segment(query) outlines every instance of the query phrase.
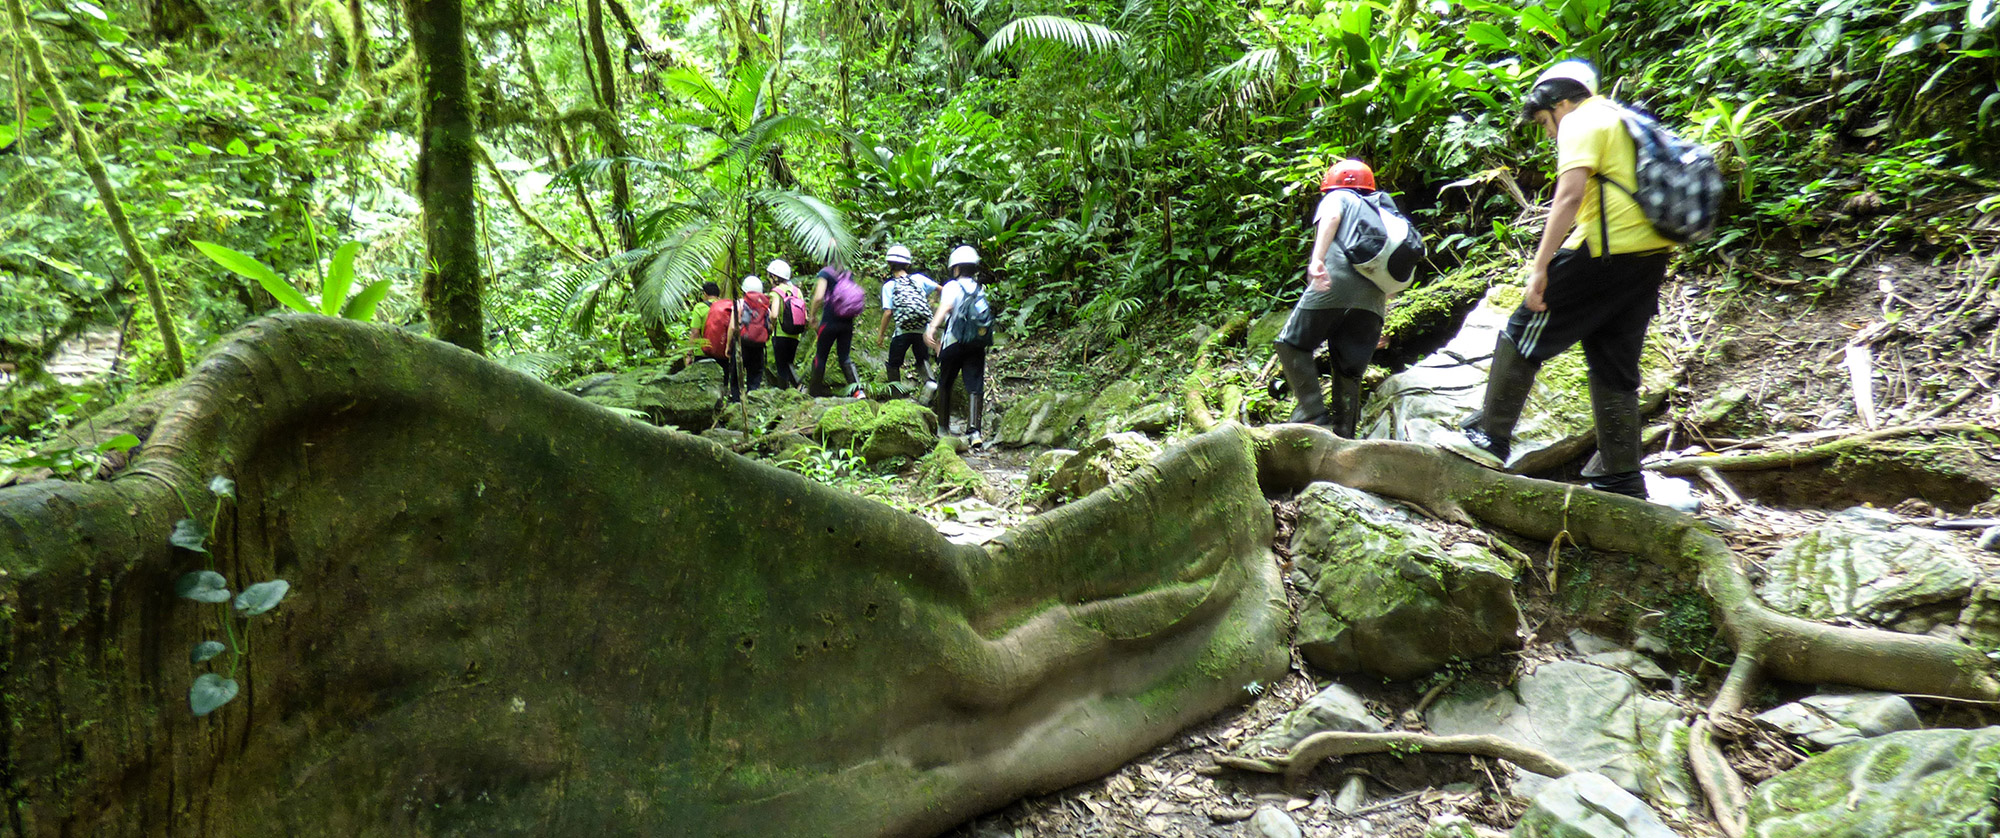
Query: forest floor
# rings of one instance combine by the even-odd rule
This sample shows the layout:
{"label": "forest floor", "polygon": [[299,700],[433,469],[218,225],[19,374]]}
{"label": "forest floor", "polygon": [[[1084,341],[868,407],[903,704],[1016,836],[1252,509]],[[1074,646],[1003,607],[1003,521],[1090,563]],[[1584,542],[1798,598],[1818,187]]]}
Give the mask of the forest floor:
{"label": "forest floor", "polygon": [[[1999,296],[1983,261],[1933,263],[1917,253],[1862,253],[1830,264],[1826,251],[1808,247],[1760,270],[1669,280],[1653,329],[1677,338],[1683,374],[1664,411],[1648,421],[1670,421],[1666,439],[1651,450],[1750,450],[1773,438],[1815,442],[1884,427],[1952,423],[2000,424]],[[1524,651],[1484,660],[1463,671],[1409,683],[1354,676],[1330,679],[1297,659],[1287,677],[1143,755],[1107,777],[1011,804],[946,833],[953,838],[1044,838],[1122,835],[1259,837],[1250,814],[1266,804],[1287,812],[1307,836],[1420,836],[1432,816],[1455,812],[1492,829],[1509,829],[1526,805],[1508,793],[1513,767],[1483,759],[1443,755],[1377,755],[1329,761],[1291,787],[1277,777],[1217,768],[1211,758],[1266,728],[1334,679],[1362,694],[1393,729],[1443,677],[1504,683],[1542,662],[1575,656],[1565,638],[1572,627],[1533,579],[1521,584],[1524,613],[1536,631]],[[1747,561],[1755,564],[1838,509],[1864,504],[1893,510],[1914,522],[2000,515],[2000,446],[1887,440],[1860,453],[1784,470],[1731,472],[1726,487],[1698,484],[1705,515]],[[1120,376],[1169,382],[1178,379],[1166,358],[1183,357],[1184,322],[1118,343],[1090,334],[994,357],[999,404],[1043,388],[1092,389]],[[1747,724],[1728,752],[1739,773],[1754,784],[1805,758],[1797,749]],[[1663,697],[1694,709],[1705,706],[1722,679],[1720,669],[1691,657]],[[1849,346],[1865,348],[1875,369],[1873,426],[1861,416],[1846,367]],[[1000,486],[1020,488],[1028,452],[975,452],[968,460]],[[1927,725],[1984,725],[1965,710],[1918,704]],[[1773,685],[1761,694],[1751,713],[1810,692],[1804,685]],[[1741,404],[1714,422],[1694,419],[1702,406],[1733,392]],[[1352,777],[1363,778],[1364,802],[1345,811],[1335,801]],[[1721,834],[1697,814],[1671,824],[1689,837]],[[1284,562],[1286,503],[1279,501],[1275,560]],[[1528,555],[1544,556],[1549,546],[1513,539]],[[1815,282],[1810,276],[1831,268],[1836,280]],[[1015,507],[1008,517],[1032,514],[1032,508]],[[1130,350],[1138,345],[1157,347],[1143,356]]]}

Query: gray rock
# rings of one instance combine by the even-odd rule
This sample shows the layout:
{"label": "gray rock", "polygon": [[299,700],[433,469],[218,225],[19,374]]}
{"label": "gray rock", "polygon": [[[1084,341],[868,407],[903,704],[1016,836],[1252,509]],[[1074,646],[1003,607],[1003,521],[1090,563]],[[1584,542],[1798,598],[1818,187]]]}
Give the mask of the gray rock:
{"label": "gray rock", "polygon": [[712,361],[697,361],[679,373],[669,374],[665,365],[639,368],[616,374],[598,374],[574,381],[563,388],[567,391],[595,404],[643,413],[655,424],[670,425],[695,433],[712,426],[723,405],[723,376],[719,365]]}
{"label": "gray rock", "polygon": [[1951,838],[1993,835],[2000,816],[1994,800],[1994,764],[2000,764],[2000,727],[1974,730],[1948,729],[1900,732],[1836,747],[1762,783],[1754,789],[1748,813],[1750,834],[1758,838],[1911,838]]}
{"label": "gray rock", "polygon": [[1959,619],[1958,626],[1962,640],[1969,645],[1984,650],[2000,650],[2000,580],[1988,579],[1976,585]]}
{"label": "gray rock", "polygon": [[1623,648],[1616,642],[1582,629],[1577,629],[1570,631],[1567,637],[1573,649],[1580,655],[1592,655],[1607,652],[1617,651]]}
{"label": "gray rock", "polygon": [[1296,641],[1307,660],[1330,673],[1369,671],[1395,678],[1410,678],[1430,672],[1454,659],[1468,659],[1521,647],[1522,618],[1514,596],[1512,565],[1477,545],[1463,542],[1447,549],[1409,513],[1363,492],[1329,483],[1316,483],[1300,496],[1300,518],[1290,544],[1295,564],[1293,580],[1301,594]]}
{"label": "gray rock", "polygon": [[1755,721],[1772,729],[1804,738],[1817,745],[1826,748],[1900,731],[1921,729],[1921,724],[1908,701],[1899,695],[1873,692],[1816,695],[1769,710],[1755,717]]}
{"label": "gray rock", "polygon": [[1363,777],[1356,775],[1349,775],[1343,780],[1340,788],[1331,805],[1335,811],[1345,814],[1352,814],[1359,811],[1367,803],[1366,783]]}
{"label": "gray rock", "polygon": [[1181,418],[1180,408],[1170,402],[1157,402],[1139,407],[1125,415],[1125,423],[1130,430],[1156,435],[1169,431]]}
{"label": "gray rock", "polygon": [[[1359,436],[1403,440],[1461,450],[1467,446],[1457,423],[1480,407],[1496,338],[1524,293],[1518,286],[1498,286],[1468,315],[1456,336],[1444,347],[1420,363],[1385,380],[1368,398],[1359,429]],[[1510,467],[1517,472],[1540,472],[1573,460],[1591,449],[1595,438],[1580,347],[1570,349],[1543,365],[1517,428]],[[1663,402],[1677,370],[1668,353],[1665,333],[1655,330],[1649,337],[1642,359],[1641,409],[1648,412]]]}
{"label": "gray rock", "polygon": [[[1541,665],[1523,676],[1510,688],[1484,688],[1448,695],[1436,703],[1426,717],[1430,730],[1441,735],[1495,735],[1539,749],[1578,770],[1602,773],[1621,786],[1666,805],[1683,806],[1693,803],[1693,787],[1677,740],[1682,711],[1677,705],[1647,697],[1633,676],[1573,660]],[[1549,782],[1546,778],[1522,772],[1514,784],[1518,794],[1533,795]]]}
{"label": "gray rock", "polygon": [[1679,838],[1678,833],[1666,826],[1645,802],[1605,776],[1589,772],[1578,772],[1551,782],[1537,794],[1511,834],[1516,838]]}
{"label": "gray rock", "polygon": [[1000,423],[997,438],[1001,444],[1009,446],[1041,445],[1054,446],[1069,444],[1083,418],[1088,401],[1079,395],[1056,392],[1045,392],[1026,397],[1008,408]]}
{"label": "gray rock", "polygon": [[1433,815],[1427,823],[1422,838],[1504,838],[1507,834],[1472,822],[1463,815],[1455,813]]}
{"label": "gray rock", "polygon": [[1979,573],[1973,555],[1947,534],[1907,525],[1894,515],[1861,506],[1835,514],[1824,524],[1791,543],[1765,563],[1765,576],[1756,589],[1759,597],[1775,609],[1803,617],[1821,620],[1848,617],[1886,625],[1895,623],[1907,609],[1962,600],[1969,594]]}
{"label": "gray rock", "polygon": [[1071,449],[1055,448],[1039,452],[1031,459],[1027,473],[1027,480],[1030,485],[1037,484],[1048,485],[1061,465],[1070,458],[1076,455],[1076,451]]}
{"label": "gray rock", "polygon": [[1161,451],[1161,447],[1142,434],[1133,431],[1108,435],[1079,450],[1075,455],[1064,460],[1049,481],[1051,495],[1062,498],[1080,498],[1105,487],[1152,461]]}
{"label": "gray rock", "polygon": [[1632,650],[1618,649],[1584,656],[1582,660],[1587,663],[1628,673],[1644,680],[1653,681],[1666,681],[1671,679],[1671,675],[1650,659]]}
{"label": "gray rock", "polygon": [[1244,743],[1240,750],[1242,756],[1255,756],[1264,751],[1284,752],[1300,741],[1314,734],[1326,731],[1359,732],[1381,732],[1387,728],[1367,709],[1364,699],[1346,686],[1336,683],[1329,686],[1289,713],[1275,725]]}
{"label": "gray rock", "polygon": [[1261,838],[1303,838],[1303,832],[1289,814],[1271,805],[1264,805],[1257,810],[1251,820],[1251,826]]}
{"label": "gray rock", "polygon": [[2000,552],[2000,526],[1993,526],[1984,530],[1978,539],[1976,545],[1977,549],[1993,552]]}

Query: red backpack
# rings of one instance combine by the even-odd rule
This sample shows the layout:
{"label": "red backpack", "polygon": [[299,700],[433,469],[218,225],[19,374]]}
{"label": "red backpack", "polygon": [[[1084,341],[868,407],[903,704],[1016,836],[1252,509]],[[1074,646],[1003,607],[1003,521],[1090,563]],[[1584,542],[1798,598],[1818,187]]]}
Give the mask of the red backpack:
{"label": "red backpack", "polygon": [[704,354],[713,358],[726,358],[729,322],[734,312],[733,302],[729,300],[717,300],[711,303],[704,324],[702,333],[705,343],[703,347]]}
{"label": "red backpack", "polygon": [[742,308],[742,317],[739,336],[743,341],[760,344],[767,342],[770,335],[770,307],[767,295],[760,292],[750,292],[745,294],[745,302]]}

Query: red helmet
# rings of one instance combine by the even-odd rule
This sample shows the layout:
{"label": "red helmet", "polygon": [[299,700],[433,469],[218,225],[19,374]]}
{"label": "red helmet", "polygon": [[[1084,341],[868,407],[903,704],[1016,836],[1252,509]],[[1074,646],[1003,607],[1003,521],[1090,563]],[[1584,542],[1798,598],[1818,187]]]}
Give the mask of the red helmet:
{"label": "red helmet", "polygon": [[1350,188],[1374,190],[1376,186],[1372,171],[1368,165],[1358,160],[1348,159],[1334,164],[1323,177],[1320,189],[1323,193],[1338,188]]}

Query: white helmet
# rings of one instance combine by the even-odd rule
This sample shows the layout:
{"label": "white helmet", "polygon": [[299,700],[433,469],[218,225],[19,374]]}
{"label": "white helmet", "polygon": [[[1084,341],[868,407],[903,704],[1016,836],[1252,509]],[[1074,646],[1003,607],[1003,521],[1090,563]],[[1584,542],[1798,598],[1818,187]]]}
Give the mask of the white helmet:
{"label": "white helmet", "polygon": [[948,259],[948,267],[956,267],[962,264],[977,265],[981,262],[978,252],[972,247],[968,245],[962,245],[953,250]]}
{"label": "white helmet", "polygon": [[888,248],[885,261],[892,263],[908,265],[912,262],[912,253],[908,247],[900,245],[895,245]]}
{"label": "white helmet", "polygon": [[1593,96],[1597,95],[1599,79],[1595,68],[1586,60],[1573,58],[1559,62],[1545,70],[1536,80],[1532,88],[1552,79],[1566,79],[1578,82]]}
{"label": "white helmet", "polygon": [[792,277],[792,270],[790,265],[785,261],[781,259],[777,259],[770,262],[767,267],[767,272],[783,281],[789,281]]}
{"label": "white helmet", "polygon": [[742,288],[745,293],[761,293],[765,290],[761,280],[753,276],[748,276],[743,279],[741,284]]}

